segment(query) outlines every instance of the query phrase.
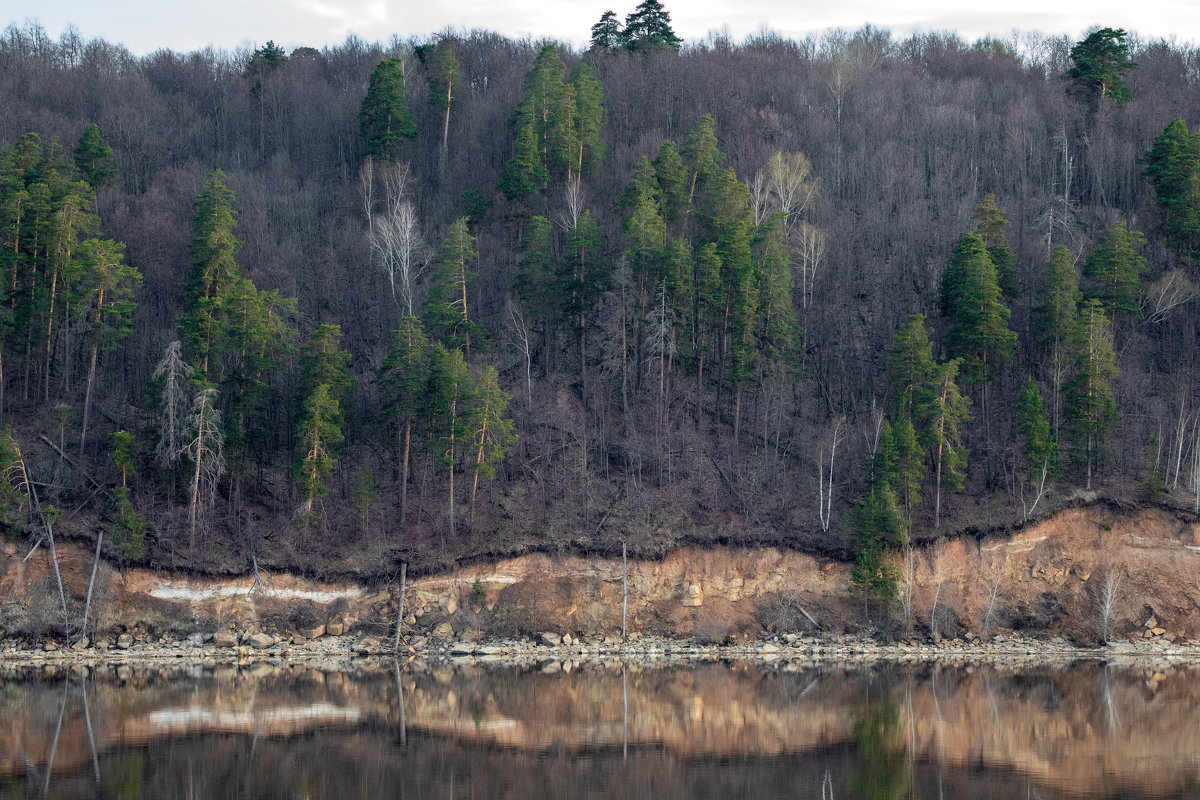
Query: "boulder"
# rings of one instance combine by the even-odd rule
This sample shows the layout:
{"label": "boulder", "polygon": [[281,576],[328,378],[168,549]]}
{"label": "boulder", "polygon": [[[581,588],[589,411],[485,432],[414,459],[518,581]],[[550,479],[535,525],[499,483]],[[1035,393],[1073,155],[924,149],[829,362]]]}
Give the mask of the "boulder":
{"label": "boulder", "polygon": [[434,626],[431,632],[431,637],[438,639],[448,639],[453,638],[455,632],[451,624],[447,621],[443,621]]}
{"label": "boulder", "polygon": [[90,640],[86,636],[77,640],[71,644],[70,649],[74,651],[79,651],[86,650],[90,645]]}
{"label": "boulder", "polygon": [[130,649],[134,643],[134,637],[128,633],[124,633],[118,636],[116,643],[117,648],[124,650]]}
{"label": "boulder", "polygon": [[450,646],[449,651],[452,655],[472,655],[476,650],[476,646],[474,643],[465,641],[457,641]]}
{"label": "boulder", "polygon": [[[216,647],[229,648],[236,647],[238,643],[238,637],[234,632],[227,630],[219,630],[214,635],[214,643]],[[120,646],[120,640],[118,640],[118,646]]]}
{"label": "boulder", "polygon": [[326,631],[326,625],[318,625],[314,627],[302,628],[297,631],[298,634],[306,639],[315,639],[324,635]]}
{"label": "boulder", "polygon": [[472,628],[463,631],[460,635],[460,639],[465,642],[476,643],[486,638],[484,632],[481,630]]}
{"label": "boulder", "polygon": [[275,638],[268,634],[259,632],[253,634],[249,637],[248,642],[251,646],[257,649],[266,649],[275,644]]}
{"label": "boulder", "polygon": [[343,622],[337,621],[339,622],[330,622],[325,627],[326,634],[333,636],[342,636],[346,631],[346,627]]}
{"label": "boulder", "polygon": [[550,646],[558,646],[562,641],[562,637],[560,634],[552,632],[543,632],[539,637],[541,642]]}

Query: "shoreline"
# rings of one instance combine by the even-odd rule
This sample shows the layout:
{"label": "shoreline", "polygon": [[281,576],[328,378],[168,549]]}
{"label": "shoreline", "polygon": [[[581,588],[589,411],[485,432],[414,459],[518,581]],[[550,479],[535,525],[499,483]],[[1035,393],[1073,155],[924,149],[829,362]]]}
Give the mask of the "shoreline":
{"label": "shoreline", "polygon": [[543,639],[487,639],[475,642],[412,637],[396,649],[391,638],[351,634],[300,641],[294,639],[261,646],[244,643],[230,646],[184,640],[116,646],[39,649],[0,644],[0,673],[36,667],[96,668],[176,664],[220,666],[263,663],[290,664],[341,669],[417,664],[539,668],[545,671],[628,664],[651,667],[709,663],[720,661],[779,665],[888,662],[1021,665],[1054,664],[1084,660],[1137,664],[1144,663],[1200,664],[1200,643],[1160,640],[1118,641],[1097,647],[1079,647],[1057,637],[1037,638],[1005,633],[987,641],[951,640],[936,643],[905,641],[880,643],[868,636],[844,635],[817,637],[788,634],[737,644],[705,645],[682,639],[642,636],[625,641],[610,637],[553,642],[556,635],[543,635]]}

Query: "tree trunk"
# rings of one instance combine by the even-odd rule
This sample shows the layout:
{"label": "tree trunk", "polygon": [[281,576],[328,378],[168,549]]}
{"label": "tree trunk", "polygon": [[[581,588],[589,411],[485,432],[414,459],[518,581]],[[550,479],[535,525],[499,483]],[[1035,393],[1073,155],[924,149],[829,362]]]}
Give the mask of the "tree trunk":
{"label": "tree trunk", "polygon": [[97,536],[96,550],[89,580],[84,609],[82,627],[82,632],[83,637],[87,635],[90,608],[95,581],[101,556],[101,551],[104,534],[104,529],[101,527]]}
{"label": "tree trunk", "polygon": [[395,633],[394,649],[398,652],[401,642],[403,621],[404,615],[404,602],[406,585],[407,561],[401,561],[400,584],[400,594],[398,604],[397,619]]}

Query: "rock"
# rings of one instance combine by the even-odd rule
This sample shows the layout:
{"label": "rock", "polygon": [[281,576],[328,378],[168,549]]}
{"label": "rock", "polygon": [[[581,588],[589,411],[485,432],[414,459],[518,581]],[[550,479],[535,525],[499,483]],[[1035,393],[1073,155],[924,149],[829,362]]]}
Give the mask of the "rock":
{"label": "rock", "polygon": [[415,625],[417,620],[415,615],[409,613],[403,620],[403,624],[410,626]]}
{"label": "rock", "polygon": [[134,645],[134,637],[128,633],[124,633],[118,636],[116,644],[117,648],[123,650],[128,650]]}
{"label": "rock", "polygon": [[778,645],[770,642],[762,644],[759,648],[759,652],[764,653],[778,653],[779,649]]}
{"label": "rock", "polygon": [[1152,636],[1161,636],[1166,632],[1164,628],[1160,627],[1154,627],[1149,631]]}
{"label": "rock", "polygon": [[43,646],[43,650],[47,652],[53,652],[59,650],[58,646],[55,642],[51,641],[46,641]]}
{"label": "rock", "polygon": [[573,637],[569,633],[563,635],[561,641],[562,645],[571,645],[575,641]]}
{"label": "rock", "polygon": [[327,634],[331,636],[342,636],[346,631],[346,627],[343,622],[337,621],[339,622],[330,622],[325,626]]}
{"label": "rock", "polygon": [[299,635],[307,639],[315,639],[324,635],[326,631],[326,626],[322,625],[316,625],[318,626],[307,628],[302,628],[297,631]]}
{"label": "rock", "polygon": [[275,638],[268,634],[260,632],[252,634],[247,641],[251,646],[257,649],[266,649],[272,646],[275,642]]}
{"label": "rock", "polygon": [[455,632],[451,624],[447,621],[443,621],[434,626],[431,632],[431,637],[444,640],[453,638]]}
{"label": "rock", "polygon": [[558,646],[562,641],[562,636],[556,633],[550,632],[543,632],[539,637],[542,643],[551,646]]}
{"label": "rock", "polygon": [[[227,648],[236,647],[238,643],[238,637],[234,632],[227,630],[218,630],[214,635],[214,643],[216,647]],[[119,639],[118,646],[122,646]]]}
{"label": "rock", "polygon": [[465,641],[457,641],[450,646],[449,651],[451,655],[472,655],[476,650],[476,646],[474,643]]}
{"label": "rock", "polygon": [[13,542],[5,540],[0,545],[0,549],[5,555],[12,556],[18,553],[17,545]]}
{"label": "rock", "polygon": [[1144,628],[1151,629],[1158,627],[1158,622],[1156,616],[1152,614],[1144,624]]}
{"label": "rock", "polygon": [[697,584],[689,584],[686,595],[682,601],[683,607],[699,607],[703,606],[704,600],[704,595],[701,587]]}
{"label": "rock", "polygon": [[472,628],[463,631],[460,635],[460,639],[465,642],[477,643],[485,638],[485,633],[481,630]]}
{"label": "rock", "polygon": [[482,645],[475,648],[475,653],[479,655],[490,656],[503,654],[504,650],[503,647],[496,645]]}
{"label": "rock", "polygon": [[456,598],[450,597],[447,601],[445,605],[445,609],[446,613],[452,615],[456,613],[458,609],[458,604]]}
{"label": "rock", "polygon": [[79,651],[86,650],[90,645],[90,640],[86,636],[77,640],[71,644],[70,649],[74,651]]}

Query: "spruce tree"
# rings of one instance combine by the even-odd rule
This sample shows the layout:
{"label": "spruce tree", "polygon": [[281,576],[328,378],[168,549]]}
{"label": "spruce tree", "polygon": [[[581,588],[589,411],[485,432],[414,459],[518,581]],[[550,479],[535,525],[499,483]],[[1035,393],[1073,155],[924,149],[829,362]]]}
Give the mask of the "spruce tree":
{"label": "spruce tree", "polygon": [[1011,358],[1016,342],[1016,334],[1008,328],[1010,310],[1003,305],[995,267],[979,234],[969,234],[958,240],[950,263],[943,276],[942,289],[943,307],[948,318],[948,326],[945,334],[947,350],[951,357],[962,359],[964,376],[973,383],[985,383],[991,380],[997,365]]}
{"label": "spruce tree", "polygon": [[429,399],[426,393],[429,381],[431,352],[420,320],[414,317],[404,317],[396,331],[393,345],[383,363],[379,376],[382,407],[386,418],[396,423],[397,451],[400,462],[400,524],[405,525],[407,518],[407,493],[413,444],[414,429],[420,429],[422,420],[429,420]]}
{"label": "spruce tree", "polygon": [[399,161],[404,142],[416,137],[417,129],[406,99],[403,66],[398,58],[388,58],[379,62],[372,73],[366,95],[360,107],[359,121],[361,134],[366,141],[366,153],[374,157],[386,161]]}
{"label": "spruce tree", "polygon": [[1088,297],[1098,299],[1106,313],[1111,317],[1119,313],[1137,313],[1142,277],[1146,269],[1146,260],[1139,252],[1146,242],[1144,235],[1138,231],[1129,229],[1123,221],[1118,221],[1105,230],[1098,241],[1083,270],[1084,276],[1090,279]]}
{"label": "spruce tree", "polygon": [[592,26],[591,31],[590,44],[592,49],[601,51],[610,52],[624,45],[620,23],[615,12],[611,10],[606,10],[597,23]]}
{"label": "spruce tree", "polygon": [[472,345],[479,346],[483,336],[483,330],[469,318],[468,284],[475,277],[474,262],[477,257],[475,238],[469,231],[467,217],[461,217],[454,222],[443,238],[429,299],[427,303],[427,327],[449,348],[470,351]]}
{"label": "spruce tree", "polygon": [[97,188],[110,182],[117,176],[117,170],[113,162],[113,150],[103,139],[98,125],[93,123],[86,126],[73,153],[74,164],[85,181],[93,188]]}
{"label": "spruce tree", "polygon": [[1191,133],[1183,119],[1174,118],[1155,139],[1151,148],[1141,159],[1146,168],[1143,173],[1154,186],[1158,203],[1164,213],[1163,232],[1172,248],[1185,257],[1200,261],[1200,132]]}
{"label": "spruce tree", "polygon": [[981,237],[996,270],[998,283],[1004,298],[1010,301],[1016,297],[1018,292],[1015,256],[1007,240],[1006,228],[1010,225],[997,203],[995,194],[988,193],[982,200],[976,212],[976,217],[979,221],[976,231]]}

